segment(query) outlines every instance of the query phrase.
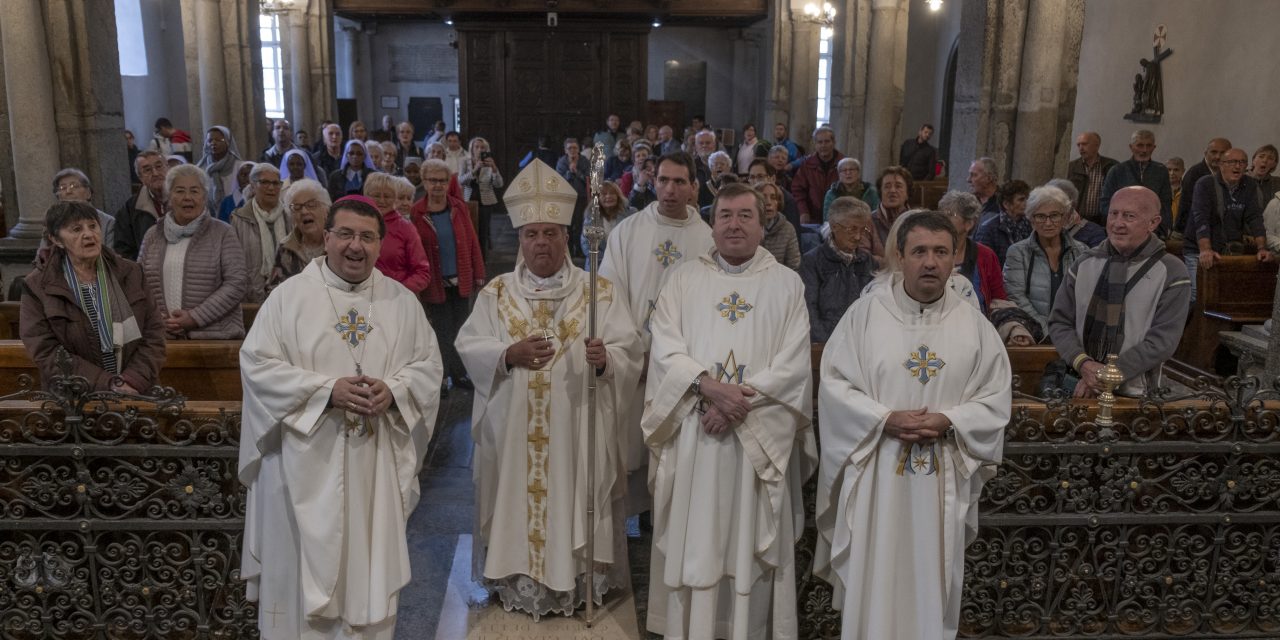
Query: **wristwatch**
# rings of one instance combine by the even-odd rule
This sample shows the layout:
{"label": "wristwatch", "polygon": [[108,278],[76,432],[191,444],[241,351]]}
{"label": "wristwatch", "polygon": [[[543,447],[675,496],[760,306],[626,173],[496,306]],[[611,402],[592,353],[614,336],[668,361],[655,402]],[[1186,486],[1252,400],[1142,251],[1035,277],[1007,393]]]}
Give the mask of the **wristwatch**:
{"label": "wristwatch", "polygon": [[695,395],[702,396],[700,388],[701,378],[706,372],[701,372],[696,375],[693,381],[690,386],[690,388]]}

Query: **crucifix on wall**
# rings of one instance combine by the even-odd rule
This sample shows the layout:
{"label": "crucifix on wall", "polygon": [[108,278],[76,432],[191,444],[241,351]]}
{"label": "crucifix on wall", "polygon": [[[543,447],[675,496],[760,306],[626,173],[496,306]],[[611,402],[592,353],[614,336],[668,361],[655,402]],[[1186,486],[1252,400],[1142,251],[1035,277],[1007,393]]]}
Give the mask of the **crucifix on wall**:
{"label": "crucifix on wall", "polygon": [[1161,24],[1156,27],[1153,37],[1153,55],[1151,59],[1139,59],[1144,72],[1135,75],[1133,87],[1133,103],[1131,112],[1125,115],[1124,118],[1138,123],[1160,123],[1163,113],[1163,86],[1161,66],[1163,61],[1174,52],[1170,49],[1164,48],[1167,32],[1165,25]]}

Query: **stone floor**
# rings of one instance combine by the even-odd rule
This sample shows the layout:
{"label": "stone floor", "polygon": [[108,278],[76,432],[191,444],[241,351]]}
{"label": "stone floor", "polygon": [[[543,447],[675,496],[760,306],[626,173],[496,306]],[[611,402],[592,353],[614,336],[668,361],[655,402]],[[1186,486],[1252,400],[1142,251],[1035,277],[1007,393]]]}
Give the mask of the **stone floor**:
{"label": "stone floor", "polygon": [[[470,434],[471,393],[455,390],[442,402],[440,420],[421,475],[422,499],[409,521],[408,538],[413,579],[401,593],[396,636],[397,640],[493,640],[509,638],[633,640],[643,639],[634,593],[647,593],[647,583],[627,593],[611,593],[596,625],[588,631],[580,620],[550,617],[535,625],[527,615],[505,612],[500,605],[490,604],[487,593],[471,582],[471,535],[475,524],[472,475],[472,442]],[[630,523],[628,543],[633,582],[647,582],[648,535],[641,536],[634,520]]]}

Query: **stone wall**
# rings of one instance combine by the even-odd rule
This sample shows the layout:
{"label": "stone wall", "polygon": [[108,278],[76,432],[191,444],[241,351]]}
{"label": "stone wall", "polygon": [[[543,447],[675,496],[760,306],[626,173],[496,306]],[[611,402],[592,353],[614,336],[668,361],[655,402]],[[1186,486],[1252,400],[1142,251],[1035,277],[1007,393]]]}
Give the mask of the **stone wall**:
{"label": "stone wall", "polygon": [[[1198,161],[1210,137],[1224,136],[1250,153],[1263,144],[1280,142],[1280,119],[1275,118],[1275,105],[1280,98],[1280,88],[1272,82],[1274,62],[1280,57],[1280,40],[1275,37],[1274,26],[1280,22],[1280,2],[1204,2],[1197,0],[1086,0],[1084,39],[1080,60],[1079,97],[1075,107],[1073,135],[1093,129],[1102,136],[1102,154],[1121,159],[1129,157],[1128,137],[1135,128],[1145,127],[1155,132],[1157,139],[1156,160],[1182,155],[1189,165]],[[1133,76],[1141,71],[1138,59],[1151,57],[1153,31],[1159,23],[1167,26],[1166,46],[1174,51],[1162,64],[1165,113],[1160,124],[1138,125],[1122,118],[1131,109]]]}
{"label": "stone wall", "polygon": [[[377,21],[360,23],[338,18],[335,25],[334,42],[338,98],[354,98],[358,101],[359,117],[371,131],[380,127],[381,116],[390,115],[398,122],[407,118],[408,101],[412,97],[437,97],[441,100],[446,127],[452,130],[455,119],[454,100],[459,94],[457,50],[449,45],[453,40],[453,28],[435,21]],[[381,100],[383,96],[397,98],[398,108],[383,108]],[[425,132],[419,131],[414,134],[419,139],[425,137]]]}

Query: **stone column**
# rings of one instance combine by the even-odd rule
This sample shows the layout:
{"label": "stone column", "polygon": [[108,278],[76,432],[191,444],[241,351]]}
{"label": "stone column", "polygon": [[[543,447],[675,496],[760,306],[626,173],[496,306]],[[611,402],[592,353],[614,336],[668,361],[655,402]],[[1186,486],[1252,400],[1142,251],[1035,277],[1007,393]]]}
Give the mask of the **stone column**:
{"label": "stone column", "polygon": [[816,124],[818,61],[820,36],[818,24],[807,20],[792,20],[790,115],[789,130],[791,139],[812,152],[811,137]]}
{"label": "stone column", "polygon": [[308,37],[306,8],[299,10],[291,11],[283,17],[288,29],[289,68],[288,83],[291,88],[291,95],[289,117],[295,131],[304,130],[310,131],[310,127],[315,124],[310,113],[311,93],[310,47]]}
{"label": "stone column", "polygon": [[[864,175],[877,175],[883,168],[894,164],[893,150],[903,97],[905,78],[905,50],[899,46],[905,43],[905,38],[900,38],[899,18],[905,19],[900,0],[872,0],[869,61],[867,70],[866,109],[862,163]],[[903,60],[899,60],[899,51],[904,53]]]}
{"label": "stone column", "polygon": [[789,123],[791,114],[790,98],[792,86],[791,62],[792,20],[790,0],[771,0],[769,4],[770,8],[770,26],[766,41],[766,45],[769,56],[766,77],[767,89],[764,93],[763,116],[764,129],[757,133],[763,136],[771,137],[773,124],[778,122]]}
{"label": "stone column", "polygon": [[1065,20],[1067,0],[1038,0],[1029,6],[1018,101],[1013,153],[1014,176],[1034,185],[1043,183],[1053,176],[1055,153],[1049,153],[1058,147],[1059,137],[1058,126],[1065,33]]}
{"label": "stone column", "polygon": [[124,111],[114,7],[114,3],[86,2],[79,0],[45,0],[45,24],[51,68],[59,71],[51,77],[60,164],[81,169],[88,175],[94,188],[93,204],[102,210],[113,211],[132,196],[127,152],[123,143]]}
{"label": "stone column", "polygon": [[[14,175],[14,156],[12,150],[9,126],[0,126],[0,215],[0,237],[4,237],[9,227],[17,222],[18,211]],[[9,116],[3,60],[3,37],[0,33],[0,123],[10,122]]]}
{"label": "stone column", "polygon": [[311,99],[309,110],[313,137],[318,133],[314,129],[323,119],[336,120],[336,104],[333,31],[334,19],[331,0],[310,0],[306,11],[307,39],[309,45],[310,66],[309,70]]}
{"label": "stone column", "polygon": [[341,72],[340,77],[341,81],[338,88],[338,97],[345,99],[355,99],[357,95],[357,85],[356,78],[360,40],[358,36],[360,29],[359,25],[353,24],[345,24],[341,27],[343,34],[345,49],[345,54],[340,63]]}
{"label": "stone column", "polygon": [[[192,131],[193,138],[199,141],[204,140],[204,130],[213,125],[226,123],[229,110],[225,81],[226,67],[223,50],[222,12],[219,0],[196,0],[196,28],[201,120],[203,126],[197,131]],[[203,153],[196,151],[192,154],[198,159]]]}
{"label": "stone column", "polygon": [[11,238],[38,239],[43,234],[45,210],[53,201],[50,185],[51,177],[59,170],[58,141],[54,110],[52,79],[43,14],[44,1],[39,0],[12,0],[5,3],[3,20],[0,20],[0,38],[3,42],[5,90],[12,140],[22,140],[22,161],[14,163],[18,223],[8,231]]}
{"label": "stone column", "polygon": [[758,136],[766,137],[771,134],[764,128],[759,120],[760,105],[753,99],[761,94],[757,71],[760,67],[762,34],[756,30],[747,29],[739,31],[733,42],[733,94],[731,120],[730,126],[736,129],[749,122],[755,124]]}
{"label": "stone column", "polygon": [[831,124],[835,132],[837,148],[847,154],[857,156],[864,147],[864,122],[866,114],[867,67],[870,38],[870,17],[869,0],[842,0],[836,4],[837,12],[833,27],[834,31],[832,43]]}

